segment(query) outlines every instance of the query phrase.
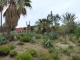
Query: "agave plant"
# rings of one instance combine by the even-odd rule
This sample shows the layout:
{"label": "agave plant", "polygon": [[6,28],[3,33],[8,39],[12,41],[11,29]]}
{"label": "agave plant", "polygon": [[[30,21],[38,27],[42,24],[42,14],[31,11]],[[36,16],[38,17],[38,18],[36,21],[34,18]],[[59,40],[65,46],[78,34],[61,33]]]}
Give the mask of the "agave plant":
{"label": "agave plant", "polygon": [[6,37],[0,35],[0,44],[3,44],[7,42]]}
{"label": "agave plant", "polygon": [[48,33],[50,34],[48,35],[50,39],[54,39],[58,38],[58,34],[53,32],[50,32],[52,33]]}
{"label": "agave plant", "polygon": [[43,42],[43,46],[48,48],[53,46],[53,45],[50,39],[44,39]]}

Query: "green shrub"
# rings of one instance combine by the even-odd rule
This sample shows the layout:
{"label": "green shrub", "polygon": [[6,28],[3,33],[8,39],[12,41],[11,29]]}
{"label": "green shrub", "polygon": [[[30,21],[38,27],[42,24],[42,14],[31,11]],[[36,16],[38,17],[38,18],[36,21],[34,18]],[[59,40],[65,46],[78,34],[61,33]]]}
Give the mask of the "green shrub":
{"label": "green shrub", "polygon": [[48,37],[51,39],[57,39],[58,38],[58,34],[57,34],[53,32],[52,32],[50,33],[49,33]]}
{"label": "green shrub", "polygon": [[20,39],[21,42],[30,42],[31,38],[30,36],[22,36]]}
{"label": "green shrub", "polygon": [[33,49],[29,49],[25,52],[32,54],[30,55],[35,56],[36,55],[36,51]]}
{"label": "green shrub", "polygon": [[2,32],[2,34],[1,35],[5,37],[6,39],[7,37],[7,33],[6,32]]}
{"label": "green shrub", "polygon": [[20,40],[20,34],[15,31],[13,31],[11,32],[11,36],[12,38],[10,39],[14,40],[14,36],[16,36],[18,40],[19,38]]}
{"label": "green shrub", "polygon": [[30,32],[25,33],[27,32],[22,32],[18,34],[22,37],[23,36],[32,36],[32,33]]}
{"label": "green shrub", "polygon": [[39,60],[50,60],[50,56],[49,55],[42,52],[39,52],[37,56],[38,56]]}
{"label": "green shrub", "polygon": [[10,57],[13,57],[17,55],[17,51],[13,50],[11,50],[10,53]]}
{"label": "green shrub", "polygon": [[18,34],[21,36],[21,37],[26,35],[26,33],[24,32],[22,32]]}
{"label": "green shrub", "polygon": [[68,46],[69,49],[73,49],[74,47],[71,45]]}
{"label": "green shrub", "polygon": [[77,39],[78,40],[80,36],[80,27],[77,27],[75,30],[75,35]]}
{"label": "green shrub", "polygon": [[24,53],[20,55],[15,58],[15,60],[33,60],[32,56],[30,56],[32,55],[28,53]]}
{"label": "green shrub", "polygon": [[69,38],[71,42],[73,40],[72,35],[69,35]]}
{"label": "green shrub", "polygon": [[72,59],[70,60],[80,60],[80,56],[72,56]]}
{"label": "green shrub", "polygon": [[55,50],[56,49],[50,48],[48,49],[49,53],[53,53]]}
{"label": "green shrub", "polygon": [[55,53],[51,53],[51,56],[53,60],[59,60],[59,57],[58,52],[53,52]]}
{"label": "green shrub", "polygon": [[36,39],[40,39],[41,37],[40,33],[39,35],[38,33],[36,36]]}
{"label": "green shrub", "polygon": [[66,55],[69,55],[70,57],[71,52],[69,50],[65,49],[63,49],[63,53]]}
{"label": "green shrub", "polygon": [[1,46],[0,49],[0,56],[5,56],[9,54],[10,50],[11,49],[7,46]]}
{"label": "green shrub", "polygon": [[5,37],[1,35],[0,36],[0,44],[3,44],[7,42],[7,41],[6,37]]}
{"label": "green shrub", "polygon": [[17,47],[13,44],[10,44],[9,47],[11,50]]}
{"label": "green shrub", "polygon": [[47,47],[52,47],[53,46],[51,40],[49,39],[44,39],[42,43],[44,45],[42,46],[49,48]]}

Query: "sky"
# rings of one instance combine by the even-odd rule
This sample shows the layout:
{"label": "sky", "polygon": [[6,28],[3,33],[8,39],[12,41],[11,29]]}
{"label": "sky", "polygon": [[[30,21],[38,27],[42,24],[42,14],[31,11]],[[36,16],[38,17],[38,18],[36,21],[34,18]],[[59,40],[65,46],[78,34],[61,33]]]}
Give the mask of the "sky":
{"label": "sky", "polygon": [[[62,15],[66,13],[67,12],[73,13],[76,14],[77,18],[76,21],[79,21],[80,19],[80,7],[79,9],[80,4],[80,0],[30,0],[32,1],[31,6],[32,4],[32,9],[27,8],[29,7],[26,8],[27,11],[27,15],[23,16],[21,15],[20,19],[19,19],[17,27],[26,27],[26,20],[28,25],[30,20],[30,25],[35,25],[35,22],[39,20],[37,19],[47,18],[47,15],[50,14],[51,10],[53,13],[53,15],[58,14],[61,16]],[[3,17],[3,22],[4,24],[5,20]],[[4,9],[3,14],[5,10],[6,9]]]}

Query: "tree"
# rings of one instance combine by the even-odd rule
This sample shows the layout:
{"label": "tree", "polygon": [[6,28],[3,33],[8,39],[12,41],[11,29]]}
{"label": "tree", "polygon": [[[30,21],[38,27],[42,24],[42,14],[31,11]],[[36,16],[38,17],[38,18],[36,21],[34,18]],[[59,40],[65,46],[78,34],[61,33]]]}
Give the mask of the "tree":
{"label": "tree", "polygon": [[59,24],[58,22],[59,22],[61,18],[59,15],[60,14],[57,14],[53,16],[53,20],[54,24],[56,27],[60,25]]}
{"label": "tree", "polygon": [[16,27],[21,14],[24,15],[26,15],[27,12],[26,11],[25,5],[27,7],[31,7],[31,3],[30,5],[31,1],[29,0],[10,0],[9,2],[9,6],[5,12],[4,14],[6,22],[5,20],[5,22],[8,27],[8,33],[7,31],[9,37],[10,35],[11,28]]}
{"label": "tree", "polygon": [[77,41],[80,37],[80,22],[79,22],[77,23],[76,24],[75,35],[77,39]]}
{"label": "tree", "polygon": [[52,10],[50,14],[48,14],[47,19],[51,21],[51,26],[53,26],[53,17]]}
{"label": "tree", "polygon": [[58,21],[59,22],[61,18],[59,15],[60,14],[53,15],[52,12],[52,10],[50,14],[49,13],[47,17],[49,21],[50,20],[52,23],[51,22],[53,28],[53,23],[56,30],[57,26],[59,26],[59,25]]}
{"label": "tree", "polygon": [[35,23],[38,25],[40,31],[41,29],[42,33],[47,32],[49,32],[47,31],[51,29],[49,29],[50,27],[51,21],[47,19],[38,19],[40,20]]}
{"label": "tree", "polygon": [[75,14],[68,13],[64,13],[66,14],[62,15],[62,21],[64,24],[65,26],[66,24],[66,32],[70,33],[74,33],[74,29],[76,28],[76,24],[74,20],[76,19],[76,18]]}

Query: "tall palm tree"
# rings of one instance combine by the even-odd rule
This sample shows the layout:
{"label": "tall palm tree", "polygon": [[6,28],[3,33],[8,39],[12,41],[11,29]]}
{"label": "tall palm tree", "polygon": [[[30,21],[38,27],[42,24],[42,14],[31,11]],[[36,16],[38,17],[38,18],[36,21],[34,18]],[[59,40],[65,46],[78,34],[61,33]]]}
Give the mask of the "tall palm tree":
{"label": "tall palm tree", "polygon": [[25,6],[27,7],[31,7],[31,3],[30,5],[31,1],[29,0],[10,0],[9,2],[9,6],[5,12],[4,14],[6,22],[5,20],[5,22],[8,27],[8,33],[9,37],[10,35],[11,28],[16,27],[21,14],[24,15],[26,15],[27,14]]}
{"label": "tall palm tree", "polygon": [[59,22],[61,18],[59,15],[60,14],[53,15],[52,10],[50,14],[48,14],[47,19],[51,21],[51,25],[53,28],[53,23],[55,28],[53,29],[56,30],[58,25],[59,25],[58,21]]}
{"label": "tall palm tree", "polygon": [[69,32],[74,33],[74,30],[76,26],[75,24],[76,24],[74,20],[76,19],[76,18],[75,14],[68,13],[64,13],[66,14],[62,15],[62,22],[66,25],[66,29],[68,33],[71,33]]}
{"label": "tall palm tree", "polygon": [[51,21],[51,26],[53,26],[53,17],[52,10],[50,14],[48,14],[47,19],[47,20]]}
{"label": "tall palm tree", "polygon": [[59,14],[57,14],[53,16],[53,21],[55,26],[58,26],[59,23],[58,22],[60,21],[61,17],[60,18]]}

